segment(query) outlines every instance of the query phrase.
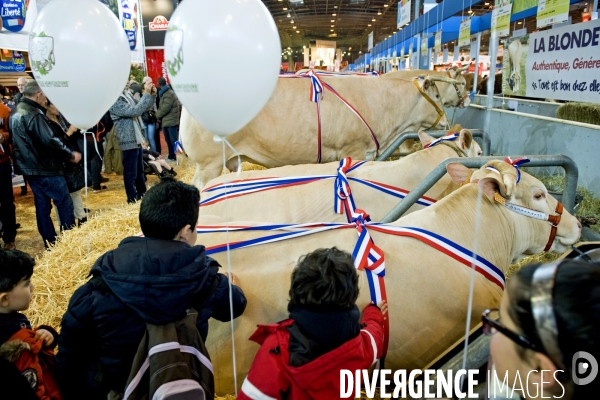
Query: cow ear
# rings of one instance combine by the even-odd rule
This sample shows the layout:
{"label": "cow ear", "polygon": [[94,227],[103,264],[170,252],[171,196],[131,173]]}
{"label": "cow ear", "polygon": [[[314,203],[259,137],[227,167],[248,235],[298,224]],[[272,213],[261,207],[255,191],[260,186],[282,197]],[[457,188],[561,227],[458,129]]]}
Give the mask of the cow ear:
{"label": "cow ear", "polygon": [[462,129],[459,134],[459,147],[464,150],[468,149],[471,147],[473,139],[472,133],[468,130],[466,129]]}
{"label": "cow ear", "polygon": [[481,191],[492,201],[494,201],[496,197],[496,193],[499,192],[502,196],[502,197],[506,196],[506,189],[504,184],[502,180],[502,177],[499,173],[497,177],[493,175],[489,175],[484,178],[480,179],[478,183]]}
{"label": "cow ear", "polygon": [[430,77],[431,76],[426,76],[423,82],[422,90],[427,90],[432,86],[433,82]]}
{"label": "cow ear", "polygon": [[473,173],[473,171],[463,165],[459,163],[449,163],[446,168],[448,173],[451,177],[455,183],[459,184],[459,185],[465,182],[470,178]]}
{"label": "cow ear", "polygon": [[424,147],[429,144],[435,140],[436,139],[429,135],[424,131],[422,130],[418,132],[418,133],[420,141],[423,146]]}

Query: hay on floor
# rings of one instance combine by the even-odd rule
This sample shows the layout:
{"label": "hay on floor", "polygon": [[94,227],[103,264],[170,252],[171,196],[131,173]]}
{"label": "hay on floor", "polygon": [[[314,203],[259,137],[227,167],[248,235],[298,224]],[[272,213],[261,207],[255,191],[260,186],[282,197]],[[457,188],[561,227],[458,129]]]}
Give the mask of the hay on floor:
{"label": "hay on floor", "polygon": [[600,104],[573,102],[562,104],[557,110],[557,118],[591,124],[600,125]]}

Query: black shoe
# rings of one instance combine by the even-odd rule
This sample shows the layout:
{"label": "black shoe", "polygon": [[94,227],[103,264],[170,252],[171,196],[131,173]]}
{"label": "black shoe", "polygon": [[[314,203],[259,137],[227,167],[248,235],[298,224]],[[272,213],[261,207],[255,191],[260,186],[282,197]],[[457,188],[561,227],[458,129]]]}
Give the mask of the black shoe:
{"label": "black shoe", "polygon": [[97,193],[101,192],[105,190],[107,190],[107,186],[102,185],[99,187],[93,188],[93,193]]}
{"label": "black shoe", "polygon": [[87,222],[88,218],[87,217],[83,217],[85,218],[79,219],[78,220],[77,226],[81,226],[82,224]]}
{"label": "black shoe", "polygon": [[91,211],[87,208],[83,208],[84,212],[87,214],[91,213],[89,212]]}
{"label": "black shoe", "polygon": [[172,168],[171,170],[167,170],[167,171],[170,175],[174,177],[175,176],[177,176],[177,172]]}
{"label": "black shoe", "polygon": [[22,186],[21,189],[21,194],[19,195],[24,196],[28,194],[28,191],[27,186]]}
{"label": "black shoe", "polygon": [[105,177],[101,176],[100,178],[100,182],[103,183],[109,182],[109,179]]}
{"label": "black shoe", "polygon": [[21,228],[21,224],[20,223],[16,223],[15,228],[16,229],[17,229]]}

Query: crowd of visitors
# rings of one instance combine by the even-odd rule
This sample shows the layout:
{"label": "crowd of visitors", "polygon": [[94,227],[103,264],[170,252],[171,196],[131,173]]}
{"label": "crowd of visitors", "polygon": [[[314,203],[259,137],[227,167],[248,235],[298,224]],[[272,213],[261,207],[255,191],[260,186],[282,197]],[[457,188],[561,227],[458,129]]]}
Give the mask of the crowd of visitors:
{"label": "crowd of visitors", "polygon": [[[174,142],[178,140],[178,127],[181,106],[175,94],[162,77],[157,80],[159,91],[150,77],[145,77],[141,84],[133,80],[129,82],[115,103],[95,126],[85,133],[72,126],[48,99],[35,80],[19,77],[16,85],[18,92],[11,100],[0,104],[0,219],[4,249],[16,249],[17,227],[13,188],[14,175],[22,176],[21,195],[27,195],[29,186],[32,190],[36,212],[37,227],[46,248],[56,242],[57,233],[51,218],[52,206],[56,208],[60,231],[67,230],[86,222],[88,217],[88,210],[84,208],[81,193],[86,184],[96,193],[106,190],[108,178],[102,176],[104,149],[109,135],[113,134],[120,148],[126,198],[129,203],[139,201],[146,192],[146,183],[143,144],[147,142],[151,151],[148,167],[160,176],[176,176],[175,170],[162,159],[160,140],[161,127],[169,151],[166,162],[175,160]],[[84,146],[87,147],[87,165],[83,163]],[[0,86],[0,92],[4,92],[4,88]]]}

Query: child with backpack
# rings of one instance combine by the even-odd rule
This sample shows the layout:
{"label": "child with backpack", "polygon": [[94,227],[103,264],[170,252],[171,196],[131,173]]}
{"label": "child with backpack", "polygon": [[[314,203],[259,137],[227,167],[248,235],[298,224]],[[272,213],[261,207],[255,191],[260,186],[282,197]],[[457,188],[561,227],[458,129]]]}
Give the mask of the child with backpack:
{"label": "child with backpack", "polygon": [[[74,399],[106,399],[109,393],[117,398],[124,393],[138,348],[143,347],[142,340],[150,329],[171,324],[177,325],[190,320],[188,310],[195,309],[195,334],[199,331],[202,341],[206,340],[209,318],[225,321],[230,321],[229,277],[219,272],[220,264],[206,255],[204,246],[196,244],[197,233],[196,229],[200,197],[198,188],[170,178],[164,178],[147,191],[140,204],[139,221],[144,237],[135,236],[124,239],[116,249],[107,252],[96,261],[91,270],[92,279],[76,290],[71,299],[63,319],[57,359],[57,379],[65,400]],[[232,275],[232,311],[234,319],[242,314],[246,305],[246,298]]]}
{"label": "child with backpack", "polygon": [[277,324],[260,326],[250,339],[261,345],[237,398],[238,400],[257,399],[329,399],[340,398],[340,370],[345,369],[353,370],[369,368],[382,354],[384,338],[383,321],[387,312],[387,302],[382,302],[377,306],[370,304],[364,310],[361,324],[359,308],[355,305],[358,296],[358,277],[351,255],[334,247],[329,249],[319,249],[302,257],[292,273],[288,309],[290,318]]}
{"label": "child with backpack", "polygon": [[19,312],[26,310],[29,306],[34,288],[31,278],[35,263],[34,259],[27,254],[18,250],[0,250],[0,357],[14,364],[19,373],[28,381],[30,389],[16,386],[20,383],[12,379],[2,384],[2,397],[23,399],[30,398],[33,393],[41,400],[61,400],[62,397],[55,382],[53,374],[54,362],[54,354],[52,350],[57,344],[58,333],[52,328],[48,326],[42,326],[33,330],[27,317]]}

